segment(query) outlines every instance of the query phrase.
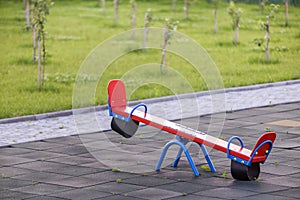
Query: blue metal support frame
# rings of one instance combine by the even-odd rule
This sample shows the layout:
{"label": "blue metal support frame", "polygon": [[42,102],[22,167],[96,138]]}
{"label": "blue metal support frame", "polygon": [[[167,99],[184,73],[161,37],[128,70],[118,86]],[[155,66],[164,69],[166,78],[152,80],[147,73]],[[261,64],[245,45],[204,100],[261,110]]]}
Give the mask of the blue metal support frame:
{"label": "blue metal support frame", "polygon": [[[199,176],[200,175],[188,150],[186,146],[187,143],[190,142],[188,139],[183,138],[179,136],[176,136],[176,139],[177,140],[168,142],[164,147],[158,162],[155,168],[156,171],[159,171],[166,154],[169,147],[175,144],[179,146],[180,148],[178,151],[177,155],[174,162],[173,161],[172,167],[177,167],[181,157],[182,153],[184,152],[191,167],[193,171],[195,176]],[[211,171],[214,172],[216,172],[216,170],[212,162],[204,145],[197,143],[200,147],[203,152],[204,155],[209,166]]]}

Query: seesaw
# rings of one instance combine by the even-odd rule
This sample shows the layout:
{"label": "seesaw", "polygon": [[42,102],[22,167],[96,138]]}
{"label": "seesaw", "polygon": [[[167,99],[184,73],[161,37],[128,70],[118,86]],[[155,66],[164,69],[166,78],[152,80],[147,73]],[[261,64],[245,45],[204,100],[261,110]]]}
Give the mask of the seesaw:
{"label": "seesaw", "polygon": [[[207,146],[226,153],[228,158],[231,159],[231,173],[233,177],[238,180],[254,180],[258,178],[260,171],[260,163],[264,163],[269,155],[276,137],[276,132],[267,132],[261,135],[254,146],[252,150],[246,149],[241,138],[237,136],[233,136],[227,141],[211,136],[205,133],[152,115],[147,112],[147,106],[144,104],[139,104],[132,108],[127,106],[126,91],[124,83],[120,80],[111,80],[108,85],[108,107],[110,116],[112,116],[111,127],[112,129],[124,137],[129,138],[133,136],[136,132],[140,123],[146,124],[176,135],[176,140],[171,141],[166,144],[156,166],[156,171],[160,170],[161,165],[169,147],[172,145],[178,145],[180,148],[172,166],[177,167],[178,163],[183,152],[184,152],[195,176],[199,176],[199,173],[192,159],[186,146],[187,143],[191,141],[196,143],[199,145],[212,172],[215,172],[216,170],[205,147]],[[232,142],[237,139],[240,145],[233,144]],[[144,111],[136,110],[140,107],[143,107]]]}

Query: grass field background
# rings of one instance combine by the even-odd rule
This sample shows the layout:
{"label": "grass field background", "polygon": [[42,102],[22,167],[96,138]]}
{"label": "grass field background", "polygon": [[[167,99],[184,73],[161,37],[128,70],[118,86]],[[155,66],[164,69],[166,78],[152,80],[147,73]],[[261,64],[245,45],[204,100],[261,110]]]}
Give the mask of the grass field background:
{"label": "grass field background", "polygon": [[[114,26],[113,5],[112,1],[107,1],[105,15],[96,1],[65,0],[55,1],[55,5],[51,7],[46,26],[47,30],[47,49],[48,53],[45,74],[45,84],[42,90],[39,90],[37,82],[37,63],[32,63],[32,33],[25,30],[25,12],[21,1],[6,1],[0,0],[0,118],[4,118],[55,111],[68,109],[72,109],[72,95],[75,78],[81,64],[87,56],[98,44],[114,35],[131,29],[131,6],[128,1],[122,0],[119,6],[119,18],[118,25]],[[259,5],[237,3],[236,7],[241,7],[243,11],[239,39],[239,45],[232,45],[232,37],[233,33],[229,16],[227,12],[228,3],[221,1],[218,8],[218,34],[213,34],[213,5],[204,1],[190,1],[189,19],[184,21],[183,1],[177,1],[176,10],[171,11],[171,0],[157,1],[137,1],[137,27],[142,29],[144,21],[144,14],[150,7],[154,16],[150,26],[157,27],[162,27],[166,18],[179,21],[178,31],[194,39],[206,49],[221,73],[225,87],[232,87],[296,79],[300,79],[300,7],[289,6],[289,26],[285,27],[285,14],[283,5],[278,10],[271,22],[271,60],[267,62],[264,59],[264,44],[260,47],[253,42],[255,38],[264,38],[265,33],[259,25],[259,20],[265,20],[265,15],[261,14]],[[97,90],[99,98],[95,99],[94,105],[105,104],[107,99],[106,92],[107,81],[113,78],[118,78],[131,67],[139,64],[155,62],[159,64],[161,57],[161,52],[157,50],[150,50],[143,56],[133,52],[120,58],[112,64],[101,81]],[[186,77],[196,91],[207,90],[205,83],[201,83],[199,76],[193,76],[195,70],[188,63],[172,54],[168,54],[168,65],[172,66]],[[131,99],[139,99],[169,95],[173,93],[168,89],[154,84],[141,87],[132,95]],[[180,93],[185,93],[184,88]]]}

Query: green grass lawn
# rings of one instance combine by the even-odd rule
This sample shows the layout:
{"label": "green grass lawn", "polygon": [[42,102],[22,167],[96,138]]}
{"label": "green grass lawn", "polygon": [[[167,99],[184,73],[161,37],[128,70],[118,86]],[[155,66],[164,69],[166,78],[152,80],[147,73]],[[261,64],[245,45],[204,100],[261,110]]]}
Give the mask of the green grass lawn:
{"label": "green grass lawn", "polygon": [[[43,89],[39,90],[37,82],[37,63],[32,63],[32,33],[25,31],[25,14],[21,1],[6,1],[0,0],[0,95],[0,118],[4,118],[62,110],[72,109],[72,95],[75,78],[81,64],[90,52],[101,42],[114,35],[131,29],[131,6],[126,0],[122,1],[119,7],[119,19],[118,26],[114,26],[113,7],[112,1],[107,1],[105,14],[101,14],[101,8],[97,5],[97,1],[67,0],[55,1],[55,5],[50,10],[47,25],[47,50],[48,54],[45,72],[45,84]],[[259,47],[252,41],[256,38],[264,38],[265,33],[259,25],[259,20],[265,20],[265,16],[261,15],[259,5],[237,4],[243,10],[240,30],[239,45],[232,45],[232,38],[233,33],[231,29],[230,18],[226,10],[229,5],[225,2],[221,2],[218,9],[218,34],[213,34],[213,5],[204,1],[191,1],[189,16],[189,20],[184,20],[183,1],[178,1],[175,12],[171,11],[171,0],[157,1],[137,1],[138,6],[137,13],[137,27],[142,28],[144,21],[144,14],[148,8],[152,8],[153,20],[150,26],[163,27],[165,17],[180,21],[178,31],[194,39],[205,48],[217,66],[222,76],[225,87],[232,87],[287,80],[300,79],[300,7],[289,6],[289,26],[285,27],[284,5],[280,7],[271,23],[271,59],[268,63],[264,59],[264,47]],[[121,77],[124,72],[137,65],[154,62],[159,63],[161,58],[161,52],[157,50],[151,50],[143,55],[137,52],[130,53],[120,58],[112,64],[99,83],[95,105],[106,103],[106,85],[108,80]],[[195,91],[207,90],[206,86],[198,75],[194,75],[194,69],[187,62],[175,55],[168,53],[168,65],[172,66],[188,79]],[[152,84],[143,86],[135,91],[130,99],[139,99],[173,94],[170,90],[158,85]],[[188,92],[183,89],[180,93]]]}

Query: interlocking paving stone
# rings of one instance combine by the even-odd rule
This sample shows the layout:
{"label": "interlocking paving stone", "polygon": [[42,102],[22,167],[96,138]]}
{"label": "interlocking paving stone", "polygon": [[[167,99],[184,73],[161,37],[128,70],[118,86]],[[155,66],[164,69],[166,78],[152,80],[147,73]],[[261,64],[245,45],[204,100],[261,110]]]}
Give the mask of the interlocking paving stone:
{"label": "interlocking paving stone", "polygon": [[272,193],[278,191],[282,191],[288,189],[288,187],[275,185],[271,184],[263,183],[258,180],[259,181],[254,181],[250,182],[246,181],[237,181],[233,182],[233,184],[229,187],[241,190],[246,190],[259,193]]}
{"label": "interlocking paving stone", "polygon": [[0,166],[7,166],[23,163],[27,163],[32,161],[32,159],[17,157],[12,155],[10,156],[1,156],[0,159]]}
{"label": "interlocking paving stone", "polygon": [[24,169],[12,167],[1,167],[0,169],[0,173],[2,177],[10,178],[20,175],[30,173],[34,172],[33,171],[28,169]]}
{"label": "interlocking paving stone", "polygon": [[189,194],[197,192],[201,187],[201,190],[206,190],[214,188],[211,186],[209,186],[194,184],[186,182],[179,182],[175,183],[172,183],[164,185],[158,186],[155,187],[158,188],[163,189],[176,192],[179,192],[183,194]]}
{"label": "interlocking paving stone", "polygon": [[76,166],[70,165],[64,168],[59,167],[48,169],[47,171],[55,173],[67,175],[74,176],[80,176],[84,175],[98,173],[96,172],[103,171],[100,169],[92,168],[80,166]]}
{"label": "interlocking paving stone", "polygon": [[[248,200],[255,200],[259,199],[268,200],[294,200],[294,198],[285,197],[272,195],[273,194],[262,194],[258,195],[254,195],[249,197],[243,197],[243,199]],[[237,199],[239,199],[238,197]]]}
{"label": "interlocking paving stone", "polygon": [[2,200],[6,200],[23,199],[28,198],[36,196],[37,195],[26,193],[20,192],[8,190],[9,189],[4,189],[0,187],[0,199]]}
{"label": "interlocking paving stone", "polygon": [[8,189],[17,188],[29,185],[33,184],[32,183],[32,181],[16,180],[17,179],[5,178],[0,178],[0,188],[4,189]]}
{"label": "interlocking paving stone", "polygon": [[54,180],[52,181],[48,181],[48,182],[53,184],[65,186],[77,188],[81,188],[86,187],[93,186],[97,184],[106,182],[106,181],[99,179],[93,179],[82,177],[69,177],[67,178],[61,179],[58,181]]}
{"label": "interlocking paving stone", "polygon": [[230,188],[219,187],[219,188],[212,189],[203,191],[196,193],[195,192],[196,195],[213,197],[220,198],[218,197],[229,199],[244,199],[245,197],[257,194],[257,193],[249,191],[242,190]]}
{"label": "interlocking paving stone", "polygon": [[31,198],[25,200],[61,200],[65,198],[61,198],[46,196],[44,195],[41,195]]}
{"label": "interlocking paving stone", "polygon": [[151,200],[164,199],[179,196],[183,195],[181,193],[177,192],[170,191],[156,188],[147,188],[145,189],[139,190],[131,192],[128,193],[129,196],[131,196],[146,199]]}
{"label": "interlocking paving stone", "polygon": [[60,181],[66,179],[66,178],[70,178],[73,176],[69,176],[60,174],[51,173],[43,171],[42,172],[38,172],[28,173],[26,174],[13,177],[13,179],[20,180],[27,180],[36,182],[53,183],[60,183]]}
{"label": "interlocking paving stone", "polygon": [[279,165],[272,164],[270,165],[263,166],[261,170],[263,172],[272,174],[281,176],[286,175],[294,174],[299,173],[300,173],[300,168],[296,168],[291,166],[286,166],[280,165],[280,162]]}
{"label": "interlocking paving stone", "polygon": [[126,193],[138,190],[145,189],[145,187],[137,185],[129,184],[123,183],[125,182],[118,183],[115,181],[113,182],[109,182],[104,184],[100,184],[90,187],[93,190],[95,190],[103,192],[108,192],[112,194],[126,194]]}
{"label": "interlocking paving stone", "polygon": [[87,151],[86,147],[77,145],[70,145],[66,146],[60,147],[54,149],[50,149],[49,151],[58,153],[63,154],[72,155],[76,155],[88,153],[88,149]]}
{"label": "interlocking paving stone", "polygon": [[116,181],[118,179],[122,179],[124,183],[124,181],[129,178],[134,178],[139,176],[139,175],[131,173],[115,172],[114,172],[112,170],[106,171],[105,171],[97,173],[87,174],[89,175],[84,175],[81,177],[97,180],[101,180],[107,182]]}
{"label": "interlocking paving stone", "polygon": [[291,187],[293,188],[300,187],[300,179],[298,178],[296,178],[288,176],[274,176],[273,178],[262,180],[262,182],[264,182],[276,185]]}
{"label": "interlocking paving stone", "polygon": [[0,155],[3,156],[1,155],[9,156],[13,155],[13,156],[26,154],[31,152],[33,151],[25,148],[10,147],[6,147],[8,148],[0,148]]}
{"label": "interlocking paving stone", "polygon": [[77,156],[66,156],[62,157],[50,159],[47,161],[61,163],[72,165],[78,165],[91,163],[96,161],[95,160],[94,158],[90,158]]}
{"label": "interlocking paving stone", "polygon": [[69,190],[73,188],[69,187],[68,187],[56,185],[41,183],[35,183],[37,184],[32,184],[28,186],[17,188],[12,189],[13,191],[17,191],[27,193],[33,194],[44,195],[56,193],[63,191]]}
{"label": "interlocking paving stone", "polygon": [[111,194],[90,189],[73,189],[75,190],[70,190],[62,192],[51,194],[51,196],[56,197],[68,199],[73,200],[89,200],[97,198],[102,198],[108,196],[112,195]]}
{"label": "interlocking paving stone", "polygon": [[18,157],[26,158],[34,160],[46,160],[51,158],[55,158],[65,156],[62,154],[56,153],[44,151],[36,151],[28,153],[22,155],[18,155]]}
{"label": "interlocking paving stone", "polygon": [[135,177],[123,180],[124,183],[128,183],[142,186],[149,187],[157,186],[167,184],[174,183],[175,181],[169,179],[165,179],[156,177],[146,176],[138,176],[140,177]]}
{"label": "interlocking paving stone", "polygon": [[70,166],[70,165],[58,163],[45,161],[31,161],[33,162],[29,162],[21,164],[14,165],[14,167],[19,168],[28,169],[36,171],[47,171],[53,169],[63,169]]}
{"label": "interlocking paving stone", "polygon": [[120,195],[114,194],[112,195],[107,197],[103,197],[95,199],[93,200],[143,200],[142,198],[138,198],[130,196],[127,195],[129,194],[124,195]]}
{"label": "interlocking paving stone", "polygon": [[25,149],[40,150],[46,150],[59,147],[63,146],[64,144],[53,143],[41,141],[34,141],[36,142],[20,143],[22,144],[13,145],[13,147],[21,147]]}
{"label": "interlocking paving stone", "polygon": [[298,198],[299,200],[300,196],[300,188],[298,187],[299,188],[294,188],[285,190],[283,191],[277,192],[273,192],[272,195],[276,196],[280,196],[292,198]]}

